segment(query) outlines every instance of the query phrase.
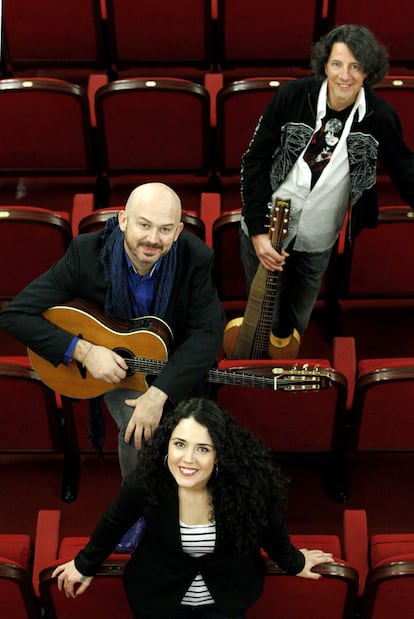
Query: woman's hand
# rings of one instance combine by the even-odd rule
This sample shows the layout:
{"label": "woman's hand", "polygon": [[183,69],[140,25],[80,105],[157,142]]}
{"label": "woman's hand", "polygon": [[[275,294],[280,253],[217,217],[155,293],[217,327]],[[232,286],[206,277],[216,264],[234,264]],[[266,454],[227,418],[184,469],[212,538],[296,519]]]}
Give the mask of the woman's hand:
{"label": "woman's hand", "polygon": [[321,574],[312,571],[313,567],[322,563],[333,563],[334,559],[331,553],[326,553],[321,550],[315,550],[299,549],[303,554],[305,558],[305,564],[303,570],[296,575],[305,578],[317,579],[321,578]]}
{"label": "woman's hand", "polygon": [[[76,569],[74,560],[72,560],[56,567],[52,574],[52,578],[57,577],[57,583],[59,591],[63,589],[67,598],[75,598],[79,595],[85,592],[93,580],[92,576],[88,577],[83,575]],[[79,582],[79,587],[75,588],[75,587]]]}

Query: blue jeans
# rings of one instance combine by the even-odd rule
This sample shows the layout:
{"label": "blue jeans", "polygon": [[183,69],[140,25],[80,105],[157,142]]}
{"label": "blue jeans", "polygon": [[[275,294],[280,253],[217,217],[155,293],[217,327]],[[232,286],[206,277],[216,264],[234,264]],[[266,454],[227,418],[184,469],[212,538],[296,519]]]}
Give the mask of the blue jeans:
{"label": "blue jeans", "polygon": [[[291,247],[292,243],[287,249],[289,256],[283,270],[279,276],[274,308],[272,330],[278,337],[287,337],[295,327],[302,336],[307,327],[320,290],[323,275],[328,266],[332,249],[314,253],[294,251]],[[256,273],[259,262],[252,241],[244,232],[240,230],[240,245],[241,257],[245,270],[248,291]]]}
{"label": "blue jeans", "polygon": [[118,388],[107,392],[104,396],[104,400],[112,417],[115,421],[119,429],[118,438],[118,454],[122,477],[125,478],[125,476],[136,468],[137,458],[137,451],[133,441],[127,444],[124,439],[126,428],[132,415],[134,408],[125,404],[125,399],[135,399],[143,394],[139,392],[123,388]]}

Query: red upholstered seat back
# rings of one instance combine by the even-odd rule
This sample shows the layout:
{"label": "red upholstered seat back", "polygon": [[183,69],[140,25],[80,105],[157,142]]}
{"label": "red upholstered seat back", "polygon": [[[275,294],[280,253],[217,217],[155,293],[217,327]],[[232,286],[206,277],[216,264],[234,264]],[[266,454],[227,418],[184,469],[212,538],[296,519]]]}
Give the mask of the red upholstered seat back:
{"label": "red upholstered seat back", "polygon": [[349,590],[346,579],[334,579],[326,577],[316,581],[285,575],[266,575],[263,594],[253,606],[246,613],[247,619],[272,619],[278,616],[288,619],[303,619],[305,610],[309,617],[318,617],[318,619],[342,619],[353,615],[345,614],[344,610],[347,606],[347,597]]}
{"label": "red upholstered seat back", "polygon": [[305,608],[307,616],[328,619],[351,617],[356,602],[358,577],[356,570],[346,565],[341,558],[342,552],[339,537],[332,535],[291,535],[291,541],[297,548],[320,549],[333,554],[335,561],[335,565],[324,564],[314,569],[325,575],[317,581],[287,575],[280,570],[267,558],[266,562],[267,572],[265,578],[263,594],[247,612],[247,619],[272,619],[276,616],[280,616],[286,619],[303,619]]}
{"label": "red upholstered seat back", "polygon": [[[346,244],[344,254],[344,267],[341,296],[345,299],[390,298],[414,298],[414,281],[412,267],[414,256],[414,245],[412,241],[414,230],[414,221],[412,210],[408,207],[381,207],[379,224],[375,229],[363,230],[353,242],[352,247]],[[389,247],[391,242],[397,238],[399,243],[394,243],[394,250],[390,252],[387,260],[383,259],[384,247]]]}
{"label": "red upholstered seat back", "polygon": [[184,64],[207,68],[210,64],[211,9],[209,0],[174,0],[169,2],[155,3],[151,0],[106,0],[107,10],[107,20],[111,44],[113,59],[117,68],[163,65],[167,66]]}
{"label": "red upholstered seat back", "polygon": [[47,611],[58,619],[73,619],[76,615],[76,619],[97,619],[117,617],[128,619],[133,617],[124,591],[122,575],[127,559],[126,555],[112,556],[101,567],[90,586],[86,595],[79,596],[75,600],[66,598],[63,592],[59,592],[55,579],[51,579],[51,574],[55,566],[62,562],[62,560],[57,561],[40,573],[40,589],[41,599]]}
{"label": "red upholstered seat back", "polygon": [[[342,376],[343,381],[325,389],[305,391],[288,391],[265,389],[255,387],[225,384],[218,386],[217,396],[218,402],[235,417],[237,421],[250,430],[268,446],[278,451],[326,452],[331,449],[336,433],[340,426],[340,419],[345,403],[346,382]],[[272,375],[271,371],[273,367],[286,366],[292,368],[297,364],[299,368],[305,363],[310,365],[329,368],[331,364],[327,359],[300,359],[295,361],[259,360],[224,360],[219,363],[219,370],[234,370],[252,368],[252,373]]]}
{"label": "red upholstered seat back", "polygon": [[31,576],[30,572],[33,546],[30,536],[23,534],[0,534],[0,616],[12,619],[36,619],[37,615],[34,592],[31,581]]}
{"label": "red upholstered seat back", "polygon": [[278,89],[287,81],[291,81],[292,78],[263,78],[244,79],[226,84],[217,94],[216,101],[217,125],[217,165],[219,174],[234,174],[240,172],[241,160],[242,156],[247,149],[259,119],[268,102]]}
{"label": "red upholstered seat back", "polygon": [[389,535],[374,535],[371,539],[371,558],[372,568],[368,576],[365,590],[361,615],[362,619],[389,619],[390,617],[409,618],[412,613],[412,609],[414,605],[414,534],[391,534]]}
{"label": "red upholstered seat back", "polygon": [[63,256],[72,237],[71,228],[68,219],[59,214],[39,208],[28,207],[2,206],[0,210],[0,299],[10,299],[14,296],[29,283],[44,272],[56,261]]}
{"label": "red upholstered seat back", "polygon": [[296,65],[308,60],[315,29],[319,28],[320,10],[320,3],[312,1],[303,0],[291,3],[278,4],[271,0],[259,0],[255,2],[253,15],[251,3],[247,0],[218,0],[218,17],[220,40],[220,53],[219,60],[220,66],[226,68],[233,65],[268,65],[274,63]]}
{"label": "red upholstered seat back", "polygon": [[15,78],[0,81],[0,129],[2,137],[2,148],[0,152],[0,173],[7,176],[24,174],[29,175],[90,175],[94,173],[94,163],[92,157],[92,140],[89,111],[89,104],[86,92],[78,85],[56,79],[32,78],[24,80]]}
{"label": "red upholstered seat back", "polygon": [[414,426],[412,412],[412,406],[414,395],[414,358],[388,358],[386,359],[369,359],[360,361],[355,391],[354,408],[355,412],[354,445],[359,451],[412,451],[414,443]]}
{"label": "red upholstered seat back", "polygon": [[376,93],[391,104],[397,111],[402,125],[404,138],[408,146],[414,151],[414,122],[412,113],[414,102],[414,77],[407,75],[392,75],[386,77],[384,80],[375,86]]}
{"label": "red upholstered seat back", "polygon": [[122,577],[125,565],[131,555],[112,554],[103,564],[88,590],[87,595],[81,596],[75,600],[68,600],[63,593],[58,591],[55,580],[50,578],[54,566],[70,560],[85,546],[89,537],[63,537],[59,549],[59,559],[53,562],[40,573],[40,590],[41,598],[49,612],[53,611],[58,619],[72,619],[75,614],[78,619],[99,619],[103,617],[122,617],[126,619],[132,617],[123,586],[123,581]]}
{"label": "red upholstered seat back", "polygon": [[24,569],[29,570],[30,568],[33,549],[33,544],[30,536],[26,534],[0,534],[0,556],[8,558],[21,565]]}
{"label": "red upholstered seat back", "polygon": [[373,0],[366,0],[362,3],[358,0],[337,0],[330,5],[334,7],[332,25],[349,24],[360,24],[367,27],[374,32],[376,36],[388,49],[393,63],[400,64],[407,60],[412,62],[413,58],[411,39],[412,33],[411,26],[414,16],[414,6],[411,0],[403,0],[398,3],[398,8],[393,0],[382,0],[380,10],[378,4]]}
{"label": "red upholstered seat back", "polygon": [[376,534],[371,537],[370,544],[370,558],[372,567],[377,567],[391,561],[402,560],[414,561],[414,534],[409,533],[403,534],[396,534]]}
{"label": "red upholstered seat back", "polygon": [[207,174],[210,166],[209,157],[209,94],[201,85],[186,80],[159,78],[152,80],[132,79],[118,80],[100,88],[95,96],[98,137],[103,170],[109,174],[141,173],[145,171],[160,172],[174,172],[198,174]]}
{"label": "red upholstered seat back", "polygon": [[[62,448],[60,430],[60,423],[54,393],[37,378],[28,361],[24,364],[12,362],[9,358],[0,358],[0,399],[2,409],[5,413],[2,419],[0,438],[0,452],[45,452],[56,453],[61,452]],[[32,423],[35,418],[36,423]]]}
{"label": "red upholstered seat back", "polygon": [[240,243],[239,236],[241,211],[232,211],[234,212],[225,213],[216,219],[213,224],[212,240],[215,256],[214,277],[219,297],[225,309],[226,309],[229,303],[238,304],[238,308],[241,312],[247,300],[247,290],[244,269],[240,257]]}
{"label": "red upholstered seat back", "polygon": [[7,58],[13,68],[25,67],[54,66],[62,67],[71,66],[86,66],[91,68],[103,65],[103,45],[100,19],[99,0],[66,0],[60,3],[57,11],[55,0],[44,0],[35,3],[31,0],[3,0],[4,27],[7,40]]}

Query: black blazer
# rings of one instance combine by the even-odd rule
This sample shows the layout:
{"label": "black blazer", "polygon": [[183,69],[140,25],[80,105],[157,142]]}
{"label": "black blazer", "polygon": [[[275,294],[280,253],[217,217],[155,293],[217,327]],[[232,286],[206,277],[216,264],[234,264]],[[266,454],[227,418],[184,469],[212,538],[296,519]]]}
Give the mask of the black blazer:
{"label": "black blazer", "polygon": [[[145,514],[147,525],[145,533],[125,569],[124,581],[127,594],[134,616],[144,619],[167,619],[177,610],[184,595],[197,573],[201,573],[218,607],[229,615],[248,609],[261,594],[263,587],[265,568],[259,548],[242,556],[230,541],[220,538],[220,522],[216,522],[217,540],[214,552],[197,558],[185,554],[182,549],[179,526],[179,506],[177,488],[175,484],[155,513]],[[126,531],[145,511],[145,496],[133,472],[126,478],[117,497],[105,513],[92,535],[88,544],[75,558],[76,567],[83,575],[93,575]],[[291,575],[299,572],[304,568],[304,555],[291,544],[282,516],[277,510],[273,501],[269,501],[269,525],[263,533],[262,546],[273,560]]]}
{"label": "black blazer", "polygon": [[[173,351],[165,367],[153,383],[167,394],[174,401],[188,397],[207,371],[214,363],[223,341],[224,316],[212,278],[214,255],[211,249],[191,233],[184,230],[178,239],[177,268],[172,292],[164,319],[172,330],[174,337]],[[17,295],[0,315],[0,326],[37,353],[57,366],[61,361],[71,341],[73,336],[44,319],[41,315],[48,308],[78,298],[92,303],[103,311],[107,287],[99,255],[101,248],[101,231],[79,235],[74,238],[64,257]]]}

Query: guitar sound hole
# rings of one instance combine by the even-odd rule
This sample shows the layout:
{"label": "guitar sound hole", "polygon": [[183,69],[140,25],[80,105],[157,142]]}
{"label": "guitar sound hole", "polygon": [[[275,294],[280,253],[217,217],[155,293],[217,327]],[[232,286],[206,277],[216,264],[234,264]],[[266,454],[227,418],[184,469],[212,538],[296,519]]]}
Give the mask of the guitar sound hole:
{"label": "guitar sound hole", "polygon": [[123,358],[124,358],[128,365],[127,376],[132,376],[134,373],[129,364],[128,363],[128,361],[133,359],[134,355],[133,356],[132,352],[127,349],[121,348],[114,348],[113,350]]}

